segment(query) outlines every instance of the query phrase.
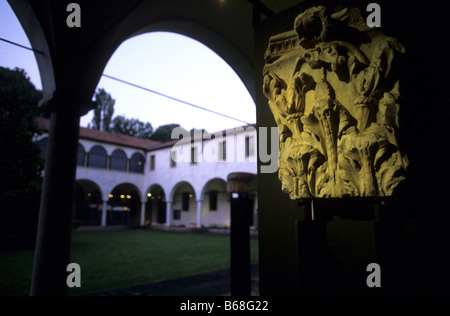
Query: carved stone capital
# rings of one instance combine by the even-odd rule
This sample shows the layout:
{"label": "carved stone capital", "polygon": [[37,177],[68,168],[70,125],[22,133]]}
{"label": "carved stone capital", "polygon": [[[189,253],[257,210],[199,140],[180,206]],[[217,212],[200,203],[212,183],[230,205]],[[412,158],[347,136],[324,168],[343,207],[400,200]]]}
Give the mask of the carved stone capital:
{"label": "carved stone capital", "polygon": [[272,36],[265,56],[264,81],[263,90],[280,130],[280,162],[279,177],[282,182],[282,187],[293,199],[312,198],[377,197],[391,196],[404,178],[409,159],[400,152],[397,141],[400,92],[398,75],[395,70],[397,56],[405,53],[404,47],[394,38],[385,36],[379,29],[368,28],[358,9],[346,9],[330,15],[324,6],[309,8],[296,18],[293,31]]}

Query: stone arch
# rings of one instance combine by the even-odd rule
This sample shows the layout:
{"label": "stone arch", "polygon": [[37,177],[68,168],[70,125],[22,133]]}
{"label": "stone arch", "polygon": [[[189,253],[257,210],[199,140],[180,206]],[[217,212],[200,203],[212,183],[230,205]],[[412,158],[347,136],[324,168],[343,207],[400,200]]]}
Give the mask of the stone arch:
{"label": "stone arch", "polygon": [[[219,8],[216,1],[186,5],[186,1],[145,0],[137,2],[131,1],[112,14],[106,14],[101,6],[84,4],[84,9],[90,11],[92,17],[101,18],[104,22],[104,27],[90,30],[89,36],[77,37],[72,47],[86,47],[80,42],[85,41],[89,43],[97,38],[97,44],[92,47],[88,60],[82,65],[75,62],[67,63],[75,57],[82,59],[83,54],[76,55],[64,45],[56,45],[67,36],[61,31],[56,39],[49,35],[56,26],[54,21],[65,21],[67,14],[63,3],[57,3],[41,5],[20,1],[12,1],[11,6],[21,23],[33,49],[39,52],[36,57],[41,76],[44,97],[42,103],[53,100],[57,85],[59,90],[66,90],[68,96],[72,95],[69,86],[78,91],[77,99],[81,102],[81,113],[86,113],[91,109],[90,101],[104,68],[121,43],[134,36],[149,32],[162,31],[178,33],[200,41],[221,56],[235,71],[244,83],[254,100],[255,97],[253,27],[248,27],[254,8],[246,2],[228,2],[224,8]],[[71,73],[62,86],[56,83],[59,74]],[[73,88],[73,81],[82,83]],[[58,54],[58,50],[65,50],[65,54]],[[56,59],[54,54],[61,58]]]}
{"label": "stone arch", "polygon": [[130,183],[121,183],[113,188],[109,195],[107,221],[107,225],[131,225],[135,226],[140,225],[140,221],[142,197],[141,192],[138,187]]}
{"label": "stone arch", "polygon": [[185,181],[180,181],[172,190],[170,196],[170,200],[172,203],[172,224],[178,226],[185,226],[187,227],[196,225],[196,217],[197,209],[196,192],[193,186],[189,182]]}
{"label": "stone arch", "polygon": [[130,163],[130,172],[135,173],[143,174],[145,170],[145,156],[141,153],[136,152],[131,156]]}
{"label": "stone arch", "polygon": [[220,178],[215,178],[210,180],[203,186],[202,191],[202,198],[203,202],[202,207],[202,222],[203,226],[210,227],[222,227],[222,228],[230,226],[230,203],[229,193],[227,193],[227,184],[225,180]]}
{"label": "stone arch", "polygon": [[40,102],[41,105],[46,103],[52,99],[56,89],[55,76],[52,58],[51,50],[48,44],[46,35],[41,24],[40,17],[35,12],[31,4],[26,1],[19,2],[15,1],[11,1],[9,4],[15,13],[23,28],[28,38],[33,49],[37,52],[35,55],[41,78],[43,98]]}
{"label": "stone arch", "polygon": [[144,222],[145,225],[152,224],[165,224],[167,217],[167,204],[166,195],[163,187],[158,184],[153,184],[155,185],[150,186],[146,194],[147,201],[145,210],[146,212]]}
{"label": "stone arch", "polygon": [[237,74],[247,89],[254,100],[255,100],[255,80],[253,66],[243,55],[224,38],[201,24],[192,21],[175,19],[165,20],[157,23],[153,23],[144,27],[132,36],[134,36],[152,32],[170,32],[186,36],[203,44],[209,48],[222,58]]}
{"label": "stone arch", "polygon": [[212,185],[223,185],[224,187],[225,192],[226,190],[226,180],[225,180],[221,178],[216,178],[209,180],[203,185],[201,193],[201,195],[202,199],[207,192],[208,188],[209,187]]}
{"label": "stone arch", "polygon": [[127,171],[128,159],[127,155],[124,151],[120,149],[115,149],[111,155],[110,160],[110,168],[111,170],[122,171]]}
{"label": "stone arch", "polygon": [[173,187],[169,195],[169,200],[172,202],[177,192],[181,190],[185,189],[192,193],[194,196],[195,198],[195,190],[193,185],[192,185],[187,181],[180,181]]}
{"label": "stone arch", "polygon": [[103,192],[100,186],[95,182],[91,180],[85,179],[80,179],[76,181],[75,198],[75,203],[74,220],[77,225],[100,225],[101,219],[101,215],[103,199]]}
{"label": "stone arch", "polygon": [[92,147],[90,151],[89,150],[88,161],[87,166],[90,168],[94,168],[107,169],[108,154],[105,148],[99,145],[95,145],[97,146]]}
{"label": "stone arch", "polygon": [[82,143],[78,143],[77,161],[77,166],[85,167],[86,160],[85,162],[86,154],[85,148]]}
{"label": "stone arch", "polygon": [[[152,184],[148,189],[146,192],[147,198],[150,198],[155,195],[154,194],[156,191],[156,194],[160,194],[160,195],[165,197],[166,196],[165,191],[162,185],[158,184]],[[149,195],[150,194],[152,195]]]}

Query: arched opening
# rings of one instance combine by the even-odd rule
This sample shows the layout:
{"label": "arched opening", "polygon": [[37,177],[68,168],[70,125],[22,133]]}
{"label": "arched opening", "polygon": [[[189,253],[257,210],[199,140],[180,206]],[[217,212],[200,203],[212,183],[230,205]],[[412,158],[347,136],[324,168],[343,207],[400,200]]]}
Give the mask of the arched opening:
{"label": "arched opening", "polygon": [[[18,46],[12,45],[4,41],[0,41],[0,50],[2,53],[2,58],[0,66],[12,69],[19,68],[25,70],[31,81],[37,90],[42,90],[41,78],[35,54],[31,51]],[[9,4],[8,1],[0,1],[0,11],[2,14],[2,18],[0,21],[0,30],[2,30],[0,37],[4,38],[12,42],[17,43],[26,47],[31,47],[30,41],[22,26],[16,16]]]}
{"label": "arched opening", "polygon": [[166,196],[164,191],[162,187],[158,185],[154,185],[150,187],[147,193],[146,215],[145,218],[145,225],[160,225],[166,223],[167,207]]}
{"label": "arched opening", "polygon": [[[203,129],[213,132],[245,125],[242,120],[254,123],[256,119],[255,106],[252,93],[253,71],[246,61],[219,36],[211,36],[211,32],[194,23],[177,21],[169,23],[146,25],[120,44],[110,58],[103,72],[104,76],[98,84],[98,88],[103,88],[110,93],[115,100],[115,115],[123,115],[128,118],[138,117],[142,120],[152,123],[155,131],[162,124],[179,124],[186,129]],[[201,222],[196,217],[197,209],[209,207],[205,202],[197,205],[195,199],[189,202],[184,194],[184,205],[188,210],[183,211],[176,203],[170,206],[170,216],[175,221],[168,224],[193,225]],[[202,111],[181,102],[174,101],[110,78],[110,75],[127,82],[183,100],[241,120],[231,120],[206,111]],[[141,153],[135,153],[129,160],[128,172],[142,174],[153,166],[151,159],[146,167],[146,159]],[[81,120],[86,125],[92,119],[92,112]],[[226,221],[221,220],[215,224],[211,218],[211,225],[227,225]],[[114,170],[115,158],[111,157],[109,167]],[[155,218],[149,219],[146,213],[143,222],[155,222]],[[201,187],[196,186],[190,195],[200,191]],[[186,31],[185,25],[189,25],[189,31]],[[204,180],[208,180],[208,175],[204,175]],[[176,181],[182,180],[182,174]],[[160,217],[156,222],[163,222]],[[187,220],[180,220],[183,216]],[[156,169],[160,168],[158,163]]]}
{"label": "arched opening", "polygon": [[[177,33],[169,33],[174,31],[172,27],[165,30],[168,25],[161,25],[152,29],[144,30],[153,32],[138,35],[123,42],[112,55],[103,73],[105,75],[97,86],[108,91],[116,101],[114,115],[123,115],[128,118],[137,117],[141,120],[150,122],[155,130],[160,126],[176,123],[189,130],[193,128],[214,132],[256,122],[255,105],[249,88],[251,87],[242,75],[245,71],[239,68],[242,63],[228,63],[229,59],[223,57],[225,53],[219,49],[219,45],[212,44],[213,40],[200,38],[194,34],[182,35],[184,30],[180,27]],[[237,121],[200,110],[187,104],[163,97],[159,94],[151,93],[147,90],[151,90],[237,119]],[[81,125],[86,127],[93,117],[91,112],[82,119]],[[144,88],[139,90],[134,86],[112,79],[111,74],[116,78]],[[216,37],[215,42],[221,42],[220,37]]]}
{"label": "arched opening", "polygon": [[110,160],[110,169],[113,170],[126,172],[127,170],[128,159],[126,154],[123,150],[117,149],[112,154]]}
{"label": "arched opening", "polygon": [[100,188],[96,183],[89,180],[78,180],[76,183],[75,197],[75,201],[74,224],[79,225],[98,226],[101,222],[102,200],[102,192]]}
{"label": "arched opening", "polygon": [[145,163],[145,156],[140,153],[134,153],[131,158],[130,161],[130,172],[133,173],[137,173],[142,174],[144,173]]}
{"label": "arched opening", "polygon": [[86,154],[84,146],[80,143],[78,145],[77,162],[77,166],[82,167],[84,167],[86,162],[85,160],[86,156]]}
{"label": "arched opening", "polygon": [[140,190],[134,185],[129,183],[125,183],[117,186],[113,189],[109,195],[109,205],[107,215],[107,225],[130,225],[135,226],[140,225],[141,197]]}
{"label": "arched opening", "polygon": [[90,150],[88,158],[88,167],[91,168],[107,169],[107,162],[108,158],[107,151],[101,146],[95,146]]}
{"label": "arched opening", "polygon": [[[48,137],[45,137],[36,142],[40,150],[41,157],[45,160],[47,155],[48,141],[49,141]],[[86,155],[84,146],[80,143],[78,144],[77,159],[77,166],[84,167],[85,165],[85,157]]]}
{"label": "arched opening", "polygon": [[212,179],[205,185],[202,191],[203,202],[202,213],[202,222],[205,227],[224,228],[229,228],[230,224],[230,204],[229,195],[227,192],[227,186],[226,182],[222,179]]}
{"label": "arched opening", "polygon": [[197,225],[196,220],[196,215],[197,211],[196,204],[196,198],[195,191],[191,184],[187,182],[181,182],[176,185],[171,194],[172,200],[172,217],[171,221],[173,226],[188,227],[194,227]]}

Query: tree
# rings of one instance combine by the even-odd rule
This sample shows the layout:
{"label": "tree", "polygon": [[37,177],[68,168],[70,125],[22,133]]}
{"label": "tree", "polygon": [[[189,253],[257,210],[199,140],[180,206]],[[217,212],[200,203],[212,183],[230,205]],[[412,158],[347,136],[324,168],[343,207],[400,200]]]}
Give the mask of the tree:
{"label": "tree", "polygon": [[34,136],[40,133],[39,129],[35,121],[38,111],[38,103],[42,96],[41,92],[36,90],[24,70],[17,68],[13,70],[0,67],[0,199],[1,203],[0,212],[0,247],[5,245],[12,247],[34,246],[34,241],[36,234],[40,194],[42,179],[43,162],[40,156],[40,149],[33,140]]}
{"label": "tree", "polygon": [[151,137],[152,140],[163,142],[167,142],[172,140],[172,131],[176,128],[180,127],[180,125],[178,124],[167,124],[169,125],[160,126]]}
{"label": "tree", "polygon": [[114,106],[116,101],[112,97],[112,96],[103,89],[99,89],[96,93],[94,103],[95,101],[96,107],[94,110],[94,116],[92,122],[92,128],[97,130],[106,131],[111,131],[111,123],[112,117],[114,113]]}
{"label": "tree", "polygon": [[148,139],[152,136],[153,130],[151,123],[145,123],[137,119],[128,119],[123,116],[118,116],[114,118],[111,131],[115,133],[132,136],[141,138]]}

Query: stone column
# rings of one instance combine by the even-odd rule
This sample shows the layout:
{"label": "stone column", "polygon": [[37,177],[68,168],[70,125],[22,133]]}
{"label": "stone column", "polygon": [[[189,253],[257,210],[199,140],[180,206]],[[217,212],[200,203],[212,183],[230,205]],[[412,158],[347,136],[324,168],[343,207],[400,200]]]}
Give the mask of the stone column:
{"label": "stone column", "polygon": [[87,152],[84,153],[83,167],[86,168],[88,167],[88,163],[89,153]]}
{"label": "stone column", "polygon": [[63,296],[68,294],[68,288],[66,283],[67,273],[66,269],[70,261],[70,254],[75,182],[76,175],[79,128],[79,111],[71,98],[60,98],[53,100],[54,106],[61,106],[61,110],[52,112],[47,156],[45,164],[45,174],[42,189],[37,238],[31,284],[30,295],[35,296]]}
{"label": "stone column", "polygon": [[170,227],[171,226],[172,214],[172,201],[167,201],[167,205],[166,218],[166,227]]}
{"label": "stone column", "polygon": [[106,227],[107,225],[107,207],[108,199],[104,199],[103,201],[102,212],[101,225],[102,227]]}
{"label": "stone column", "polygon": [[143,200],[141,204],[142,204],[141,207],[141,216],[140,225],[143,226],[145,225],[146,206],[147,201]]}
{"label": "stone column", "polygon": [[202,227],[202,212],[203,200],[198,200],[197,203],[197,228],[201,229]]}

